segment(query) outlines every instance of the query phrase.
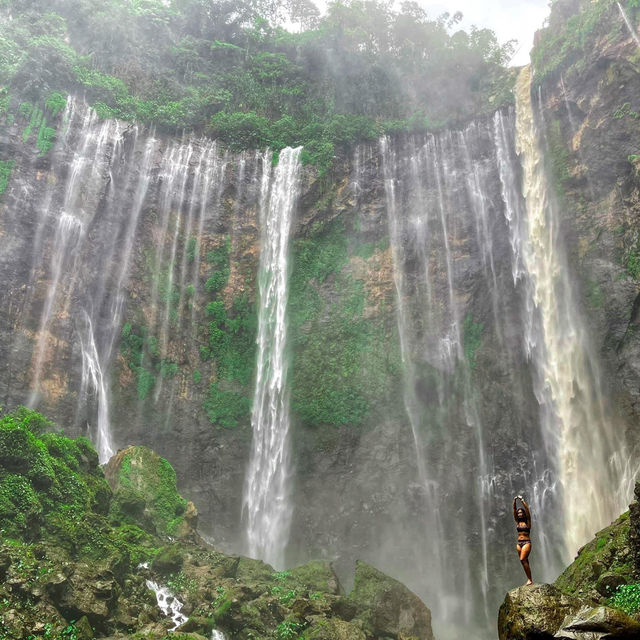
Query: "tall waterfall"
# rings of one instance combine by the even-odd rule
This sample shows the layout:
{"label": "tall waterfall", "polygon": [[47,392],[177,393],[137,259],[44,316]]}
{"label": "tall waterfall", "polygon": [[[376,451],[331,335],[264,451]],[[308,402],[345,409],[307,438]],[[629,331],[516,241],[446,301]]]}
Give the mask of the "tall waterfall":
{"label": "tall waterfall", "polygon": [[619,514],[630,499],[633,480],[620,431],[606,409],[597,361],[592,352],[574,298],[573,289],[559,233],[559,222],[554,202],[548,188],[531,95],[531,70],[527,66],[520,74],[517,85],[517,148],[523,165],[522,190],[526,204],[526,223],[528,239],[523,256],[525,266],[532,281],[534,303],[541,320],[539,333],[532,336],[541,382],[537,395],[543,409],[543,433],[547,450],[555,461],[562,491],[565,539],[569,554],[573,553],[599,529]]}
{"label": "tall waterfall", "polygon": [[288,540],[292,511],[289,494],[290,459],[289,444],[289,396],[287,384],[287,337],[286,312],[288,297],[288,248],[292,220],[298,197],[301,148],[281,150],[278,166],[272,179],[268,167],[270,163],[270,152],[265,152],[260,209],[261,229],[261,249],[259,271],[259,289],[258,348],[255,390],[251,421],[253,433],[253,441],[244,494],[244,504],[247,521],[247,536],[250,556],[261,558],[279,568],[283,565],[285,548]]}
{"label": "tall waterfall", "polygon": [[637,31],[633,26],[626,12],[620,2],[616,2],[618,8],[622,18],[631,36],[638,47],[640,48],[640,38],[638,35]]}
{"label": "tall waterfall", "polygon": [[[471,316],[460,313],[468,293],[464,291],[464,269],[459,258],[461,237],[474,239],[474,247],[464,247],[483,273],[489,288],[488,309],[497,343],[506,344],[502,325],[511,292],[499,289],[492,231],[502,223],[496,195],[488,190],[494,181],[496,169],[490,127],[485,123],[472,125],[462,131],[394,142],[384,137],[380,143],[397,301],[396,309],[404,379],[403,390],[406,413],[415,448],[416,470],[422,496],[421,522],[417,524],[414,545],[416,575],[414,588],[429,602],[438,602],[440,619],[470,625],[479,618],[490,624],[490,518],[496,507],[493,492],[493,460],[471,375],[475,363],[469,359],[469,332],[482,330]],[[465,541],[453,505],[473,511],[473,546]]]}

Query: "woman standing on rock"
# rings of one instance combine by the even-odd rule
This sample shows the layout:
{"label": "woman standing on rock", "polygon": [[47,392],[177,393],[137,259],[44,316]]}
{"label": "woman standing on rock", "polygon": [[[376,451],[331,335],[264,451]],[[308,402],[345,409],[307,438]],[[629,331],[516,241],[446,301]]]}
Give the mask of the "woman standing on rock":
{"label": "woman standing on rock", "polygon": [[[519,495],[514,498],[513,505],[513,511],[518,535],[517,540],[517,551],[524,570],[527,577],[527,581],[526,585],[533,585],[530,566],[528,559],[532,548],[530,536],[531,526],[531,514],[528,506],[523,497]],[[518,508],[517,503],[518,498],[521,502],[523,507]]]}

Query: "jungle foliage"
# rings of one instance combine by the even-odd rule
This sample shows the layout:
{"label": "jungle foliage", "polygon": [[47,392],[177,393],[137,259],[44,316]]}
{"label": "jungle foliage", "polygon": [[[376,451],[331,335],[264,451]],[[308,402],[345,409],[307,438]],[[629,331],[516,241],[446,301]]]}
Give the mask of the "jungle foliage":
{"label": "jungle foliage", "polygon": [[[604,40],[616,38],[626,28],[619,16],[616,0],[554,0],[550,3],[552,9],[547,27],[540,31],[534,48],[530,54],[535,74],[535,82],[540,85],[545,78],[574,71],[578,72],[586,67],[590,52],[599,50],[598,43]],[[640,10],[637,0],[622,0],[621,6],[625,6],[630,19],[636,20]],[[611,19],[605,19],[609,14]]]}
{"label": "jungle foliage", "polygon": [[48,95],[85,94],[100,115],[152,123],[167,131],[190,129],[216,136],[234,149],[305,145],[305,161],[326,166],[343,145],[378,137],[382,132],[422,130],[458,121],[495,108],[511,99],[512,74],[506,67],[513,44],[500,45],[492,31],[484,29],[456,30],[461,15],[430,17],[414,2],[404,2],[398,11],[382,0],[348,0],[330,3],[323,17],[309,0],[293,0],[287,3],[261,0],[1,0],[0,5],[0,83],[16,107],[23,101],[44,105]]}

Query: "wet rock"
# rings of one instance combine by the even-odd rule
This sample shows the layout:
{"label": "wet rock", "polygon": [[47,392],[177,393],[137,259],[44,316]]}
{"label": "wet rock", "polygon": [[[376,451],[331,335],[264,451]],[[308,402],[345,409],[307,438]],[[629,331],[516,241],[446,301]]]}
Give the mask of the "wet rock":
{"label": "wet rock", "polygon": [[303,584],[311,591],[323,593],[338,594],[340,590],[339,580],[330,563],[318,562],[311,562],[294,568],[287,572],[291,581]]}
{"label": "wet rock", "polygon": [[607,607],[601,606],[600,607],[583,609],[573,616],[568,616],[563,622],[561,628],[554,637],[559,640],[637,640],[640,636],[640,623],[634,620],[621,611]]}
{"label": "wet rock", "polygon": [[75,628],[76,636],[77,640],[93,640],[94,636],[93,630],[91,625],[87,617],[84,616],[75,622]]}
{"label": "wet rock", "polygon": [[168,546],[161,549],[157,556],[154,559],[152,563],[152,569],[161,575],[169,575],[179,572],[183,565],[184,560],[181,551],[175,546]]}
{"label": "wet rock", "polygon": [[558,578],[554,584],[562,591],[577,597],[595,599],[599,601],[606,597],[610,597],[618,586],[633,581],[630,569],[631,561],[631,552],[629,544],[630,522],[627,512],[609,526],[596,533],[593,539],[580,549],[574,561]]}
{"label": "wet rock", "polygon": [[303,636],[304,640],[366,640],[366,636],[361,628],[354,624],[337,619],[330,620],[318,620],[306,630]]}
{"label": "wet rock", "polygon": [[603,597],[611,597],[619,587],[628,583],[628,579],[626,576],[608,572],[601,575],[598,579],[595,586],[596,591]]}
{"label": "wet rock", "polygon": [[349,601],[355,605],[357,612],[356,620],[360,621],[363,627],[375,636],[414,637],[420,640],[432,640],[431,613],[421,600],[404,585],[371,566],[359,561],[356,565],[356,570],[354,588],[349,595]]}
{"label": "wet rock", "polygon": [[509,592],[499,610],[498,624],[499,640],[548,640],[552,639],[567,617],[576,614],[584,604],[578,599],[563,593],[554,586],[547,584],[520,587]]}

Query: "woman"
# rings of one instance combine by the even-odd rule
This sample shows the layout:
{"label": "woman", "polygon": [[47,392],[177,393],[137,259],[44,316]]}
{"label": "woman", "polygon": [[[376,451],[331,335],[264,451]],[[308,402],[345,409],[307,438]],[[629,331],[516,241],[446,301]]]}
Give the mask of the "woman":
{"label": "woman", "polygon": [[[527,577],[527,581],[526,585],[533,585],[531,571],[528,559],[532,548],[530,536],[531,526],[531,514],[528,506],[523,497],[519,495],[514,498],[513,505],[513,509],[514,517],[518,534],[517,543],[517,549],[520,560]],[[521,502],[523,507],[518,508],[517,503],[518,498]]]}

